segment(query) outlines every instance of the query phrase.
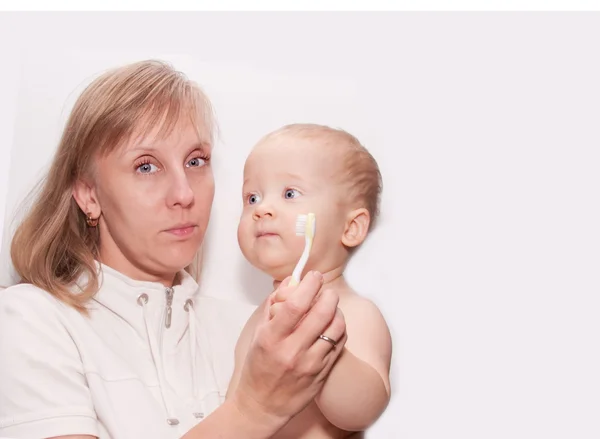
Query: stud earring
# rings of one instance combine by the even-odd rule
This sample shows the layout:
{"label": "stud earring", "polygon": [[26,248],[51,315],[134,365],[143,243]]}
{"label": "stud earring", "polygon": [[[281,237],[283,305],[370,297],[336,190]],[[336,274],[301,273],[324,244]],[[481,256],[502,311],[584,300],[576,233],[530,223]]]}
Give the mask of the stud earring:
{"label": "stud earring", "polygon": [[97,218],[92,218],[91,216],[91,212],[88,212],[87,214],[86,221],[88,226],[91,227],[96,227],[98,224],[99,219]]}

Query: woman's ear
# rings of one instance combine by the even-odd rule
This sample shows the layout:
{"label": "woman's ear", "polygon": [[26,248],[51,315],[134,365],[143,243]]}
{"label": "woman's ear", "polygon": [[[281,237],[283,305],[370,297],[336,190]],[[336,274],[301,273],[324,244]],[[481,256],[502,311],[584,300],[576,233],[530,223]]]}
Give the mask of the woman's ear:
{"label": "woman's ear", "polygon": [[359,208],[350,212],[347,217],[344,231],[342,237],[342,243],[347,247],[353,248],[361,244],[365,239],[369,230],[370,220],[370,215],[368,210],[364,208]]}
{"label": "woman's ear", "polygon": [[101,208],[97,198],[94,186],[88,181],[84,179],[78,179],[73,186],[72,194],[79,207],[84,213],[86,215],[94,219],[98,219],[101,213]]}

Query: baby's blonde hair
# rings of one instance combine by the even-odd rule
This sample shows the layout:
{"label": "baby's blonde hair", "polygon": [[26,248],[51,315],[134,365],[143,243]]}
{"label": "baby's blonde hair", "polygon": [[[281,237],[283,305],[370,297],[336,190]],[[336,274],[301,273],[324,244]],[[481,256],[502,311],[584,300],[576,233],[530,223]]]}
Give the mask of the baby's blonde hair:
{"label": "baby's blonde hair", "polygon": [[347,184],[349,200],[355,199],[358,205],[367,209],[370,215],[369,231],[373,228],[380,211],[380,201],[382,189],[382,177],[377,162],[371,154],[360,142],[355,136],[342,129],[336,129],[325,125],[296,123],[283,126],[279,129],[268,134],[260,140],[259,144],[279,136],[285,136],[319,142],[325,146],[334,146],[339,148],[342,155],[342,166],[343,172],[342,183]]}

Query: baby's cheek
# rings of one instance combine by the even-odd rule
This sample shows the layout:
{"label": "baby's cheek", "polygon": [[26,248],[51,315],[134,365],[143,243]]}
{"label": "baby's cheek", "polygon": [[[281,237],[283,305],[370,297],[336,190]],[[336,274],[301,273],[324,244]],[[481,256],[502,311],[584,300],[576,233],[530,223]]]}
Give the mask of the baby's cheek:
{"label": "baby's cheek", "polygon": [[238,227],[238,231],[237,235],[238,241],[240,248],[246,257],[248,257],[248,252],[251,246],[251,232],[247,224],[242,221]]}

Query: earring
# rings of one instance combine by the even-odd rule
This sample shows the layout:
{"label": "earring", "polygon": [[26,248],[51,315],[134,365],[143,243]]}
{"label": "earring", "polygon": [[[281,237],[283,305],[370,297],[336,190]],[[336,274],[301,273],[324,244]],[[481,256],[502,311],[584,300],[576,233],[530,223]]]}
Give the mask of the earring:
{"label": "earring", "polygon": [[88,212],[87,215],[86,221],[88,226],[91,227],[96,227],[98,224],[99,219],[97,218],[92,218],[91,216],[91,212]]}

